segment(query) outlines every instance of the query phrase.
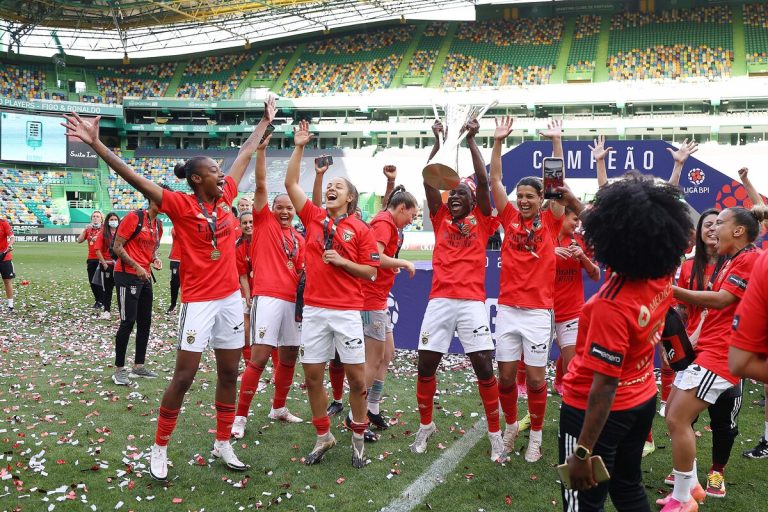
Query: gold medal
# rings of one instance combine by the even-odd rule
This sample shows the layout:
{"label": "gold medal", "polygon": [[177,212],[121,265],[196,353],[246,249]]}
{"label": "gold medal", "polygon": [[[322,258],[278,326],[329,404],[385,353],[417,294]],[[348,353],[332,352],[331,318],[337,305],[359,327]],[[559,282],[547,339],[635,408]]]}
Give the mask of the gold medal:
{"label": "gold medal", "polygon": [[294,262],[292,260],[288,260],[287,263],[287,267],[292,270],[294,269]]}
{"label": "gold medal", "polygon": [[211,260],[215,260],[214,261],[219,259],[221,255],[221,253],[218,249],[214,249],[211,253],[210,256]]}

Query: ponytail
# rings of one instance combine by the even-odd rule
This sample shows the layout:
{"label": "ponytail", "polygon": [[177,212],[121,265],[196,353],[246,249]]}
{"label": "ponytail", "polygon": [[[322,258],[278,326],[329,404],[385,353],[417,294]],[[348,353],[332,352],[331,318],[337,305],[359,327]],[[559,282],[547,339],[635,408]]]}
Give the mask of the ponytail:
{"label": "ponytail", "polygon": [[388,208],[395,208],[402,204],[408,209],[410,209],[418,206],[416,198],[409,191],[408,193],[403,185],[398,185],[393,190],[388,199],[387,204],[383,207]]}
{"label": "ponytail", "polygon": [[197,173],[197,168],[199,163],[208,157],[203,156],[196,156],[184,162],[178,163],[174,166],[174,175],[179,179],[185,179],[190,187],[193,188],[193,183],[191,180],[191,176]]}

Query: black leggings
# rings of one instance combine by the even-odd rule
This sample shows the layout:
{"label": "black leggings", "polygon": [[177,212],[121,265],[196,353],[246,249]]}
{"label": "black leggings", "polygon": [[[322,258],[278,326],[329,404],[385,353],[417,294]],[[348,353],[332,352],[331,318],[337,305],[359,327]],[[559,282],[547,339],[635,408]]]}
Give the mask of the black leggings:
{"label": "black leggings", "polygon": [[180,262],[176,261],[170,261],[171,278],[170,282],[170,286],[171,302],[170,309],[174,309],[177,304],[180,287]]}
{"label": "black leggings", "polygon": [[739,435],[738,424],[738,417],[742,404],[743,380],[740,383],[722,393],[715,403],[708,407],[710,418],[710,426],[712,430],[712,460],[714,464],[725,466],[728,462],[735,439]]}
{"label": "black leggings", "polygon": [[103,298],[102,303],[104,307],[104,311],[109,312],[111,311],[111,307],[113,292],[115,286],[114,275],[114,266],[109,266],[106,271],[101,268],[103,287]]}
{"label": "black leggings", "polygon": [[136,276],[120,272],[117,276],[118,301],[121,321],[116,336],[115,367],[121,367],[125,366],[125,358],[129,341],[134,325],[136,325],[136,346],[134,364],[144,364],[150,332],[153,297],[152,281],[139,280]]}
{"label": "black leggings", "polygon": [[98,285],[93,283],[94,274],[95,274],[99,267],[99,259],[87,259],[87,268],[88,280],[95,302],[101,304],[103,299],[103,291],[102,287]]}

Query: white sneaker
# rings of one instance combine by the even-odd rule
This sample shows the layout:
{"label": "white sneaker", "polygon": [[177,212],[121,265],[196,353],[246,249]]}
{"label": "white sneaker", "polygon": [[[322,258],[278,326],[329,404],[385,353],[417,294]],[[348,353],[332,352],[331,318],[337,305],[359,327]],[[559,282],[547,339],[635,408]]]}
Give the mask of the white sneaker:
{"label": "white sneaker", "polygon": [[489,432],[488,435],[491,447],[491,452],[490,457],[492,462],[502,463],[510,461],[506,450],[504,440],[500,431],[498,431],[493,433]]}
{"label": "white sneaker", "polygon": [[242,439],[244,436],[247,419],[245,416],[236,416],[233,423],[231,431],[231,436],[237,439]]}
{"label": "white sneaker", "polygon": [[167,446],[160,446],[156,444],[153,444],[150,453],[150,474],[154,479],[162,481],[166,480],[168,471]]}
{"label": "white sneaker", "polygon": [[410,445],[411,453],[421,454],[426,452],[427,446],[427,442],[430,436],[436,432],[437,430],[434,422],[432,422],[427,426],[422,425],[417,432],[415,441]]}
{"label": "white sneaker", "polygon": [[302,419],[294,415],[289,411],[287,407],[283,407],[278,409],[272,408],[267,418],[271,419],[291,423],[301,423],[304,421]]}
{"label": "white sneaker", "polygon": [[661,404],[660,408],[658,412],[659,415],[664,418],[665,417],[666,407],[666,402],[662,401]]}
{"label": "white sneaker", "polygon": [[210,455],[222,459],[228,468],[237,471],[245,471],[248,467],[238,459],[234,452],[231,444],[227,441],[222,441],[216,440]]}
{"label": "white sneaker", "polygon": [[542,457],[541,448],[541,441],[529,439],[529,443],[525,453],[524,457],[527,462],[532,463],[536,462]]}
{"label": "white sneaker", "polygon": [[506,426],[503,436],[503,441],[506,454],[507,453],[514,453],[514,444],[519,434],[519,424],[517,421],[514,423]]}
{"label": "white sneaker", "polygon": [[329,431],[327,433],[321,436],[317,436],[316,443],[313,449],[305,458],[304,464],[311,465],[319,463],[324,457],[325,453],[336,445],[336,441],[333,435]]}
{"label": "white sneaker", "polygon": [[99,318],[102,319],[109,320],[111,317],[111,315],[109,311],[105,311],[101,313]]}

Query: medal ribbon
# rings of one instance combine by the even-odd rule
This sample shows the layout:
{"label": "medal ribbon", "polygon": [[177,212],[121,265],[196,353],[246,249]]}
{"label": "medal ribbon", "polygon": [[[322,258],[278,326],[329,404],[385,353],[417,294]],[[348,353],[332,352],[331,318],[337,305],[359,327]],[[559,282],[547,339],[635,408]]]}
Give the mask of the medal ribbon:
{"label": "medal ribbon", "polygon": [[332,250],[333,246],[333,239],[336,233],[337,227],[344,219],[348,217],[346,213],[338,217],[335,221],[328,213],[323,223],[324,250]]}
{"label": "medal ribbon", "polygon": [[541,220],[540,215],[538,212],[533,219],[531,230],[527,228],[521,212],[518,212],[519,220],[521,226],[526,232],[526,238],[525,247],[531,254],[537,258],[539,257],[536,251],[536,247],[534,243],[535,235],[535,231],[541,228]]}
{"label": "medal ribbon", "polygon": [[211,242],[214,250],[217,250],[217,238],[216,234],[217,220],[217,214],[216,207],[218,203],[214,202],[213,209],[213,213],[209,214],[203,203],[198,196],[195,196],[199,206],[206,220],[212,235],[212,239]]}
{"label": "medal ribbon", "polygon": [[294,229],[289,229],[291,236],[292,242],[293,244],[290,251],[288,245],[288,238],[283,234],[283,246],[284,252],[289,262],[293,260],[293,259],[297,253],[298,249],[298,241],[293,230]]}

